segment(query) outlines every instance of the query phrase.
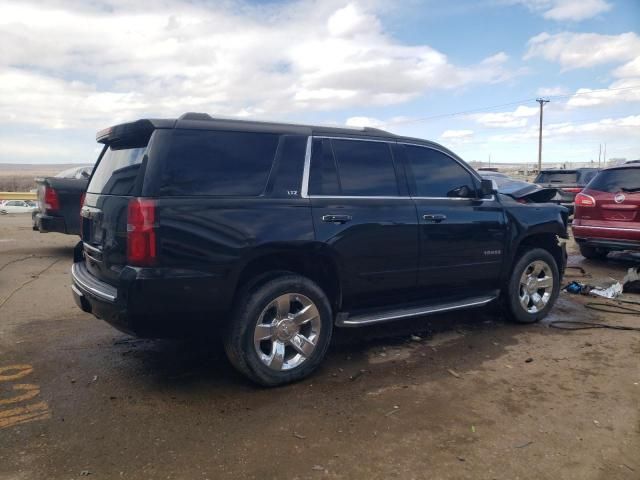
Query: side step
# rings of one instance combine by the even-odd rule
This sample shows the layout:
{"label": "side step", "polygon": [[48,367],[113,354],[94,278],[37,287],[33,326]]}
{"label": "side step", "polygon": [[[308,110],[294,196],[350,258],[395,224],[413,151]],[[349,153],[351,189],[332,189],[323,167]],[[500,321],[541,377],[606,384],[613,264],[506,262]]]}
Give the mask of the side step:
{"label": "side step", "polygon": [[352,316],[346,312],[342,312],[337,315],[336,322],[336,326],[345,327],[354,327],[386,322],[407,318],[444,312],[449,311],[482,306],[487,304],[498,297],[498,292],[487,295],[467,298],[460,300],[434,304],[422,305],[415,305],[410,307],[356,314]]}

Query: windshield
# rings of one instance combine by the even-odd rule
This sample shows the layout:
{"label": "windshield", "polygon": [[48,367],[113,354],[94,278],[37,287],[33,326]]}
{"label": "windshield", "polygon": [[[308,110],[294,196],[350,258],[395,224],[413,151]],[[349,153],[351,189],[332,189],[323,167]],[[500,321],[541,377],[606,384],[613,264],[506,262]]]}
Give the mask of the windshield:
{"label": "windshield", "polygon": [[87,190],[90,193],[113,195],[133,195],[137,177],[146,151],[146,147],[120,148],[109,147],[105,152],[98,164]]}
{"label": "windshield", "polygon": [[640,168],[622,168],[620,169],[606,170],[601,172],[588,184],[587,188],[603,192],[613,193],[617,193],[621,191],[640,191]]}

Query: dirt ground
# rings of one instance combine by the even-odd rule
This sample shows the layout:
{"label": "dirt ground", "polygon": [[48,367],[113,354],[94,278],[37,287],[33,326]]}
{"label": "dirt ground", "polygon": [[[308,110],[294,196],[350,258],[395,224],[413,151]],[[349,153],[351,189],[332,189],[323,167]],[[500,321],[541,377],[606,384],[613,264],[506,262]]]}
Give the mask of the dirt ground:
{"label": "dirt ground", "polygon": [[[640,333],[609,330],[565,331],[549,328],[548,321],[527,327],[506,323],[490,309],[472,310],[368,329],[338,331],[324,367],[308,380],[278,389],[260,389],[247,382],[230,367],[217,341],[136,341],[77,309],[71,297],[69,271],[76,237],[32,232],[28,215],[0,217],[0,479],[225,479],[229,478],[332,479],[640,479]],[[599,314],[583,307],[591,299],[564,293],[549,320],[579,319],[640,326],[640,316]],[[585,267],[592,283],[621,278],[635,260],[623,255],[599,263],[582,259],[571,244],[570,264]]]}

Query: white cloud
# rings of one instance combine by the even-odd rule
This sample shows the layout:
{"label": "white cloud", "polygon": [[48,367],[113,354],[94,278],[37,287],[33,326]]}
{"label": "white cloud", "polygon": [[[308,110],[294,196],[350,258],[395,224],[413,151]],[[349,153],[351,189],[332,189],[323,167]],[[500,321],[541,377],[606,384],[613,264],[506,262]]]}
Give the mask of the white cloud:
{"label": "white cloud", "polygon": [[608,106],[614,104],[634,102],[640,101],[640,77],[617,81],[610,85],[608,90],[581,88],[576,91],[576,95],[572,97],[566,102],[566,106],[570,108],[601,106]]}
{"label": "white cloud", "polygon": [[327,24],[330,36],[351,36],[366,33],[373,30],[380,30],[380,22],[374,15],[368,14],[363,14],[354,4],[350,4],[345,7],[338,10],[329,17]]}
{"label": "white cloud", "polygon": [[467,138],[473,136],[473,130],[446,130],[446,131],[442,133],[441,138],[447,139],[458,138]]}
{"label": "white cloud", "polygon": [[559,63],[566,70],[590,67],[608,63],[628,61],[636,57],[640,51],[640,38],[635,32],[629,32],[618,35],[605,35],[593,33],[580,33],[564,32],[556,34],[550,34],[545,32],[531,38],[528,43],[528,50],[524,58],[529,59],[538,57]]}
{"label": "white cloud", "polygon": [[[569,141],[576,142],[581,139],[586,139],[597,142],[615,139],[621,140],[637,138],[637,133],[640,126],[640,115],[632,115],[627,117],[609,118],[604,118],[596,121],[581,123],[570,122],[552,123],[544,126],[543,137],[548,141]],[[535,126],[516,133],[494,135],[489,137],[489,141],[509,143],[531,140],[538,137],[538,130]]]}
{"label": "white cloud", "polygon": [[528,123],[528,118],[538,114],[538,108],[520,105],[512,112],[502,112],[482,113],[470,115],[467,117],[482,125],[493,128],[512,128],[525,127]]}
{"label": "white cloud", "polygon": [[350,127],[377,127],[383,125],[385,122],[382,120],[375,118],[363,116],[353,116],[355,117],[350,117],[346,120],[345,124]]}
{"label": "white cloud", "polygon": [[295,111],[340,109],[356,106],[399,104],[436,89],[456,89],[474,84],[502,82],[513,75],[506,67],[507,57],[502,51],[474,65],[453,65],[445,55],[427,45],[405,45],[387,35],[374,12],[358,3],[337,6],[337,1],[313,2],[309,0],[262,7],[226,3],[204,5],[178,0],[169,0],[145,9],[119,0],[98,4],[48,2],[38,5],[14,0],[0,3],[0,81],[4,90],[0,100],[0,123],[21,122],[48,128],[88,127],[95,128],[143,116],[171,116],[192,110],[227,116],[285,116]]}
{"label": "white cloud", "polygon": [[613,71],[613,76],[621,78],[634,78],[632,77],[640,78],[640,55],[634,59],[627,63],[619,67]]}
{"label": "white cloud", "polygon": [[444,143],[453,144],[459,144],[466,143],[472,140],[474,135],[474,130],[464,129],[462,130],[447,130],[442,133],[440,137]]}
{"label": "white cloud", "polygon": [[610,4],[604,0],[516,0],[516,2],[524,5],[531,10],[542,14],[544,18],[559,21],[580,21],[591,18],[597,15],[608,11],[612,8]]}

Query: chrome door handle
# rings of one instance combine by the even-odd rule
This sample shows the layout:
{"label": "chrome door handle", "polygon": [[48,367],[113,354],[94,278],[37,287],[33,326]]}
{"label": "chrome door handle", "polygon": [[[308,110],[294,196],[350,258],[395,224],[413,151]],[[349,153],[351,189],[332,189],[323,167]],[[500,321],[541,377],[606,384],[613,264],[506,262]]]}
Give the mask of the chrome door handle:
{"label": "chrome door handle", "polygon": [[323,222],[334,223],[346,223],[352,220],[352,217],[349,215],[340,215],[330,214],[328,215],[324,215],[322,216],[322,220]]}
{"label": "chrome door handle", "polygon": [[423,215],[423,220],[436,223],[440,223],[441,222],[447,218],[446,215],[442,214],[427,214]]}

